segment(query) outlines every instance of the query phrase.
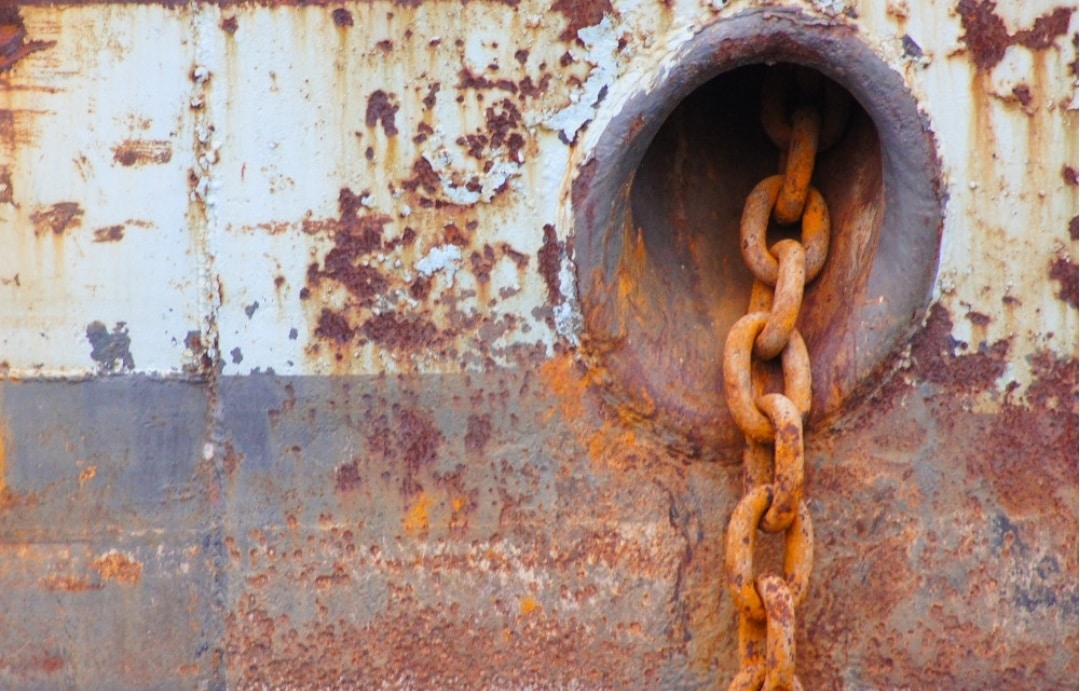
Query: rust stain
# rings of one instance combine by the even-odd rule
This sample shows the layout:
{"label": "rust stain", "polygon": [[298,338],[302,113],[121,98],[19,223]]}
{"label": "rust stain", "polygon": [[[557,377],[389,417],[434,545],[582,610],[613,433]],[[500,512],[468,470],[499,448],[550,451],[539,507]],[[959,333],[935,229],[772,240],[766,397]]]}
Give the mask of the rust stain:
{"label": "rust stain", "polygon": [[1032,50],[1044,50],[1052,46],[1055,39],[1067,33],[1074,7],[1060,7],[1037,18],[1031,28],[1010,34],[1004,22],[996,13],[996,2],[992,0],[960,0],[956,6],[965,32],[962,38],[967,46],[973,63],[980,70],[990,70],[1002,60],[1008,47],[1019,44]]}
{"label": "rust stain", "polygon": [[33,53],[51,48],[56,45],[55,41],[26,41],[26,30],[17,6],[0,7],[0,72],[10,71],[18,61]]}
{"label": "rust stain", "polygon": [[334,490],[339,493],[352,492],[359,488],[363,483],[363,476],[360,470],[360,464],[358,459],[355,459],[350,462],[339,465],[335,470],[335,475]]}
{"label": "rust stain", "polygon": [[1059,283],[1059,288],[1057,296],[1060,300],[1076,308],[1080,302],[1080,270],[1077,263],[1067,256],[1063,255],[1051,261],[1048,274],[1050,279]]}
{"label": "rust stain", "polygon": [[80,225],[83,211],[76,202],[58,202],[45,209],[38,210],[31,214],[30,219],[34,226],[36,236],[49,232],[59,235],[69,228]]}
{"label": "rust stain", "polygon": [[79,481],[80,489],[89,481],[96,477],[97,469],[97,465],[89,465],[79,474]]}
{"label": "rust stain", "polygon": [[96,229],[93,232],[94,239],[93,242],[98,243],[117,242],[123,239],[125,229],[123,225],[114,225]]}
{"label": "rust stain", "polygon": [[338,8],[332,11],[332,18],[336,26],[341,28],[352,27],[354,24],[352,13],[348,10],[344,8]]}
{"label": "rust stain", "polygon": [[369,95],[365,116],[365,124],[369,127],[375,127],[380,122],[387,137],[395,136],[398,132],[395,122],[395,115],[399,107],[391,102],[390,97],[386,92],[380,89],[373,92]]}
{"label": "rust stain", "polygon": [[593,26],[601,22],[604,16],[614,11],[610,0],[557,0],[551,7],[551,10],[563,14],[568,24],[559,37],[562,41],[579,41],[578,30]]}
{"label": "rust stain", "polygon": [[13,183],[11,177],[10,170],[5,167],[0,167],[0,203],[13,203],[14,199],[14,194]]}
{"label": "rust stain", "polygon": [[549,305],[556,305],[561,299],[561,292],[559,275],[565,246],[557,238],[556,229],[551,224],[545,224],[543,228],[544,241],[537,254],[538,268],[547,288]]}
{"label": "rust stain", "polygon": [[966,391],[983,391],[991,388],[1005,371],[1011,344],[1011,340],[1003,339],[990,344],[984,343],[972,344],[956,341],[952,336],[953,322],[948,310],[938,302],[931,307],[925,327],[912,341],[911,356],[924,379],[935,384]]}
{"label": "rust stain", "polygon": [[434,349],[444,344],[454,333],[450,330],[440,331],[432,321],[422,317],[404,317],[392,312],[384,312],[368,319],[360,326],[359,333],[366,339],[392,349],[404,350],[415,349]]}
{"label": "rust stain", "polygon": [[94,582],[82,577],[58,574],[51,574],[40,579],[39,584],[42,588],[52,591],[75,592],[84,592],[101,590],[105,587],[102,583]]}
{"label": "rust stain", "polygon": [[1066,184],[1074,187],[1080,185],[1080,177],[1076,168],[1066,164],[1062,168],[1061,172],[1062,178]]}
{"label": "rust stain", "polygon": [[102,579],[130,585],[137,584],[142,578],[143,564],[126,555],[116,551],[111,551],[99,557],[92,562],[90,567],[99,573]]}
{"label": "rust stain", "polygon": [[113,147],[113,159],[115,163],[125,167],[168,163],[172,157],[172,146],[169,140],[133,140],[129,139]]}

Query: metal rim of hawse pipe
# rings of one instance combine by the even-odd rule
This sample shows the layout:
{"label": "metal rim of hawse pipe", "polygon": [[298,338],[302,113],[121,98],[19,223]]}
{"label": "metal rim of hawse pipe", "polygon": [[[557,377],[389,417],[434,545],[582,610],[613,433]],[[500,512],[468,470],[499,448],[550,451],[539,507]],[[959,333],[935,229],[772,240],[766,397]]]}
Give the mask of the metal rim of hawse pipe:
{"label": "metal rim of hawse pipe", "polygon": [[[663,178],[661,144],[695,94],[768,62],[797,64],[825,78],[821,104],[829,114],[840,87],[853,97],[848,129],[839,136],[833,115],[823,117],[821,143],[831,145],[817,161],[813,175],[822,199],[811,193],[811,205],[828,210],[833,230],[832,258],[826,264],[807,237],[808,268],[824,265],[803,299],[809,307],[798,320],[814,368],[812,427],[833,420],[866,390],[897,347],[915,330],[929,302],[938,260],[944,199],[934,139],[904,81],[852,29],[794,9],[755,9],[706,25],[665,63],[650,66],[658,81],[654,87],[604,101],[593,126],[601,134],[582,153],[572,191],[578,292],[584,317],[583,350],[595,363],[604,395],[667,445],[692,457],[734,463],[743,440],[718,384],[721,366],[717,346],[744,308],[752,277],[738,256],[738,225],[745,195],[736,201],[734,187],[756,184],[757,180],[703,180],[713,196],[732,195],[723,212],[731,216],[731,227],[675,227],[674,204],[692,205]],[[744,97],[746,110],[753,110],[755,136],[772,158],[765,163],[775,173],[777,150],[762,126],[762,100]],[[718,152],[704,147],[691,147],[698,157]]]}

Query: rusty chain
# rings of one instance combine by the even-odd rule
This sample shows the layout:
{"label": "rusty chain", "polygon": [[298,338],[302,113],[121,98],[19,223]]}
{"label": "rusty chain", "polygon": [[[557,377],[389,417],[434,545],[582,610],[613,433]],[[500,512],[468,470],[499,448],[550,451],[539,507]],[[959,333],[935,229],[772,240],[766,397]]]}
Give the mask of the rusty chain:
{"label": "rusty chain", "polygon": [[[810,184],[817,154],[839,140],[846,126],[849,104],[842,90],[813,71],[771,69],[763,85],[761,121],[768,136],[781,151],[780,174],[765,178],[752,190],[745,204],[739,230],[743,259],[755,278],[747,314],[739,319],[728,334],[723,353],[723,375],[726,401],[735,421],[747,439],[744,454],[744,494],[729,520],[726,539],[725,582],[739,617],[739,670],[729,690],[803,689],[795,673],[795,611],[807,595],[813,563],[814,536],[811,518],[803,497],[804,457],[803,424],[811,403],[811,370],[806,346],[796,327],[806,285],[821,273],[828,253],[830,230],[829,211],[821,194]],[[783,574],[765,573],[754,576],[754,556],[758,530],[784,534]],[[787,239],[768,246],[765,237],[770,217],[784,226],[801,221],[801,241]],[[779,357],[784,393],[766,393],[764,366]]]}

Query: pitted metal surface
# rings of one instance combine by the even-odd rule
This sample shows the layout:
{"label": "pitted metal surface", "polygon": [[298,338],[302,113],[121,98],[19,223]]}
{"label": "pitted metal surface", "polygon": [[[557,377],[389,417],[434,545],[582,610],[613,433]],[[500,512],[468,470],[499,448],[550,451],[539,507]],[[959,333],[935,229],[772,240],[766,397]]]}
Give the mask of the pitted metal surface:
{"label": "pitted metal surface", "polygon": [[[627,174],[601,165],[617,146],[647,150],[650,135],[607,143],[612,123],[657,133],[711,64],[704,53],[685,64],[698,38],[764,15],[798,16],[878,61],[884,79],[863,81],[815,51],[799,55],[858,95],[887,172],[904,140],[880,124],[876,89],[902,88],[941,177],[898,182],[942,186],[924,213],[940,225],[940,251],[911,246],[933,278],[929,296],[863,389],[806,429],[805,489],[816,538],[814,585],[798,610],[798,675],[806,688],[1070,687],[1077,677],[1077,12],[1056,0],[1009,4],[988,1],[620,2],[513,3],[26,3],[0,13],[0,505],[0,683],[4,688],[709,688],[730,682],[737,669],[736,611],[723,592],[724,529],[743,489],[735,458],[692,459],[692,435],[659,434],[641,411],[612,405],[610,373],[590,344],[583,220],[590,188],[619,189]],[[865,207],[878,203],[883,186],[869,181]],[[642,108],[654,92],[667,111]]]}

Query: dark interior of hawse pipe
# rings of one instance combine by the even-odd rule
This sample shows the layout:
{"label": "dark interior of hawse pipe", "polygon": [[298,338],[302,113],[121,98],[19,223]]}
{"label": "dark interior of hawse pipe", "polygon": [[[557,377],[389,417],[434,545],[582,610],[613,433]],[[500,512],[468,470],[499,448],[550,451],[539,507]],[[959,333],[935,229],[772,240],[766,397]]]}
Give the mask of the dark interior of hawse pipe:
{"label": "dark interior of hawse pipe", "polygon": [[[647,417],[674,420],[676,443],[696,454],[706,447],[739,443],[720,393],[720,353],[727,330],[746,310],[752,279],[739,250],[739,223],[746,197],[760,180],[779,172],[780,152],[766,134],[761,121],[762,87],[768,67],[760,64],[737,68],[714,77],[686,96],[672,111],[647,148],[631,184],[626,224],[638,253],[629,308],[620,308],[619,343],[609,366],[623,387],[623,404]],[[813,182],[826,199],[832,221],[831,249],[824,271],[807,289],[799,326],[814,359],[843,367],[844,349],[850,346],[850,306],[864,288],[883,216],[884,194],[879,138],[871,119],[854,100],[841,139],[817,156]],[[801,234],[799,226],[770,225],[768,243]],[[631,249],[623,246],[624,264]]]}

